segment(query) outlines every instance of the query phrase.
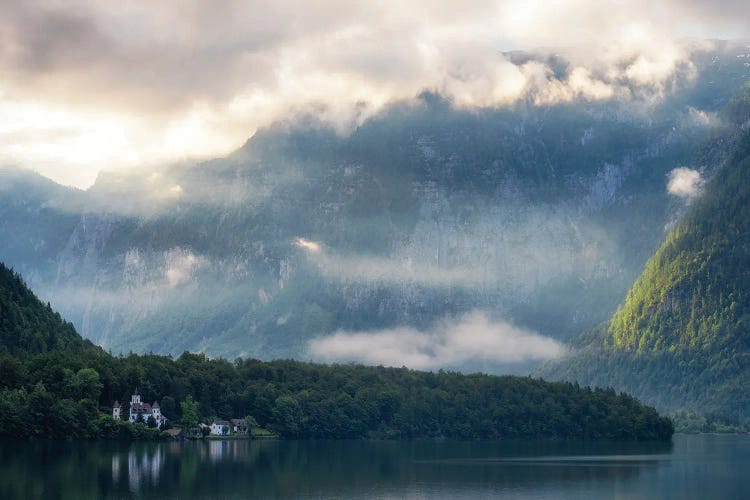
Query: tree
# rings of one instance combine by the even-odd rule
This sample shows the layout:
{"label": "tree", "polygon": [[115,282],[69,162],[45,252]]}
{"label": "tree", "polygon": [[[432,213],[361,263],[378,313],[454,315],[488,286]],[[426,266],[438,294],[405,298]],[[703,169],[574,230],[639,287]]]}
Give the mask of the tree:
{"label": "tree", "polygon": [[7,387],[11,388],[21,386],[25,377],[25,368],[21,361],[9,355],[0,355],[0,387]]}
{"label": "tree", "polygon": [[43,383],[37,382],[28,398],[28,404],[27,417],[33,424],[37,434],[49,434],[48,423],[50,410],[55,402],[54,398],[46,389]]}
{"label": "tree", "polygon": [[147,427],[150,428],[155,428],[157,427],[157,423],[156,420],[153,415],[150,415],[147,420]]}
{"label": "tree", "polygon": [[175,398],[171,396],[164,396],[161,401],[161,411],[164,416],[169,419],[177,419],[176,410],[176,405]]}
{"label": "tree", "polygon": [[103,386],[100,381],[100,377],[98,372],[92,368],[85,368],[78,371],[74,379],[76,391],[77,400],[87,399],[98,402]]}
{"label": "tree", "polygon": [[86,399],[93,401],[98,401],[103,387],[103,385],[100,381],[99,373],[92,368],[84,368],[76,372],[66,368],[62,370],[63,376],[63,381],[62,385],[63,391],[63,396],[71,399],[75,401]]}
{"label": "tree", "polygon": [[182,411],[182,427],[187,430],[196,426],[199,421],[199,404],[193,400],[192,396],[188,395],[184,401],[180,403]]}
{"label": "tree", "polygon": [[302,410],[298,401],[294,396],[288,395],[283,395],[276,399],[273,414],[274,419],[281,433],[290,436],[296,436],[300,433],[303,419]]}

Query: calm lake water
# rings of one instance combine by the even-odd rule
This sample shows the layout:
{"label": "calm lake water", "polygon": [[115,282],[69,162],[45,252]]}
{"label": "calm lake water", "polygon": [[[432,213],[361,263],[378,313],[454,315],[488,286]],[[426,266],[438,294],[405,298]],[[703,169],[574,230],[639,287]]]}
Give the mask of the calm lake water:
{"label": "calm lake water", "polygon": [[750,498],[750,436],[718,435],[676,436],[670,444],[481,442],[263,441],[221,441],[174,443],[107,443],[0,441],[0,499],[58,498],[63,499],[108,498],[312,498],[335,499],[368,498],[419,499],[504,498],[525,499],[592,498]]}

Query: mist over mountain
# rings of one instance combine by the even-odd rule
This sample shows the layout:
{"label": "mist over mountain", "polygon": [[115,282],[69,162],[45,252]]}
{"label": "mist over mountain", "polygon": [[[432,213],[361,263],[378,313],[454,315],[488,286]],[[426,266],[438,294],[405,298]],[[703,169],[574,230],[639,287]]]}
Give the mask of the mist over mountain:
{"label": "mist over mountain", "polygon": [[[0,170],[0,254],[89,339],[115,352],[179,353],[186,349],[215,355],[362,361],[372,349],[384,354],[375,361],[398,366],[419,360],[419,368],[453,367],[491,371],[518,371],[562,353],[562,342],[608,318],[672,225],[691,203],[690,193],[711,176],[727,152],[720,145],[729,124],[720,112],[750,74],[748,48],[740,44],[718,44],[692,53],[689,72],[649,93],[546,103],[535,96],[501,108],[463,107],[433,91],[389,105],[347,134],[310,114],[290,117],[256,133],[241,149],[226,157],[198,164],[102,174],[86,192],[62,187],[31,173]],[[442,354],[466,329],[482,335],[455,357]],[[410,339],[407,353],[389,347],[392,337]],[[549,62],[564,80],[569,67],[562,57]],[[518,52],[507,57],[528,61],[549,56]]]}

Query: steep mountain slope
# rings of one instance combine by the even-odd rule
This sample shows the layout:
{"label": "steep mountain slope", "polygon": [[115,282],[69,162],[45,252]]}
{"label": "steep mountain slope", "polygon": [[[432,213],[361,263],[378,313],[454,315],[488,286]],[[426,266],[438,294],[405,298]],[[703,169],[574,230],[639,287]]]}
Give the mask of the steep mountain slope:
{"label": "steep mountain slope", "polygon": [[723,127],[716,115],[750,71],[743,63],[746,47],[731,47],[695,55],[696,78],[679,83],[656,102],[632,100],[538,106],[528,102],[501,109],[459,110],[434,94],[424,94],[413,102],[395,104],[344,137],[312,119],[289,121],[258,132],[234,155],[202,164],[123,174],[103,174],[89,191],[42,196],[16,179],[0,193],[0,253],[88,337],[112,351],[179,353],[186,349],[230,356],[309,357],[307,341],[340,331],[355,332],[404,327],[428,330],[445,318],[480,310],[499,320],[563,339],[607,319],[663,236],[665,227],[683,207],[665,192],[666,175],[674,168],[691,165],[710,173],[722,155],[708,156],[695,165],[695,145]]}
{"label": "steep mountain slope", "polygon": [[622,305],[607,324],[578,340],[581,352],[561,364],[544,369],[546,375],[630,391],[646,401],[668,411],[684,410],[718,414],[738,421],[750,417],[750,246],[750,99],[750,88],[746,88],[744,94],[734,102],[729,114],[740,132],[731,155],[687,213],[672,229],[663,245],[649,261]]}
{"label": "steep mountain slope", "polygon": [[49,305],[44,305],[26,286],[19,276],[0,262],[0,351],[15,355],[38,354],[56,350],[70,350],[95,349],[92,343],[81,338],[70,323],[63,320],[58,313],[54,312]]}

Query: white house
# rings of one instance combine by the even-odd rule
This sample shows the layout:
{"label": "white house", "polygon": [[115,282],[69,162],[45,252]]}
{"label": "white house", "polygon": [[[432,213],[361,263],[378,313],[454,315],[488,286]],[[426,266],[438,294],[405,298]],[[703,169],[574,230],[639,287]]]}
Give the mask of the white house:
{"label": "white house", "polygon": [[212,435],[229,435],[231,431],[231,426],[230,422],[223,420],[215,420],[211,425],[211,431],[210,431]]}
{"label": "white house", "polygon": [[[151,405],[142,402],[137,390],[131,397],[128,420],[132,423],[140,421],[146,423],[149,417],[153,416],[159,428],[163,428],[167,419],[162,415],[158,401]],[[117,420],[122,419],[121,406],[117,400],[113,406],[113,418]]]}

